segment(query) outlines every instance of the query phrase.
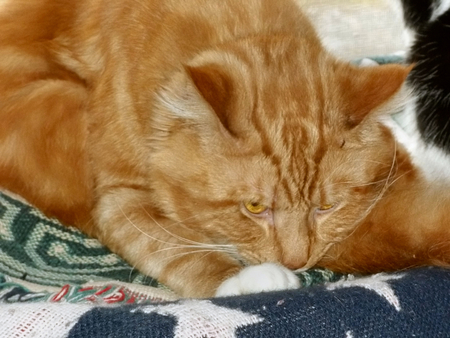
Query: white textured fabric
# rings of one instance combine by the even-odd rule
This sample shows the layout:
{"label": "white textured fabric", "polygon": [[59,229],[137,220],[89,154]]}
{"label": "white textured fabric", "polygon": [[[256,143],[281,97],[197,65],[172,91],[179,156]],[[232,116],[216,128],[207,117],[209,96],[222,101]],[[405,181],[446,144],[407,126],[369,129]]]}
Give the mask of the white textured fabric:
{"label": "white textured fabric", "polygon": [[236,338],[235,332],[237,328],[262,322],[264,319],[257,315],[243,312],[239,310],[218,306],[207,300],[184,300],[179,303],[164,305],[151,305],[139,307],[131,312],[155,313],[167,316],[173,316],[177,318],[177,323],[174,333],[174,338],[220,337],[221,338]]}
{"label": "white textured fabric", "polygon": [[370,56],[385,55],[392,54],[405,49],[407,44],[400,0],[297,0],[311,20],[327,49],[339,57],[349,60]]}
{"label": "white textured fabric", "polygon": [[405,274],[395,275],[389,275],[382,273],[373,275],[366,277],[358,278],[354,278],[352,275],[348,276],[346,280],[342,280],[331,284],[326,288],[330,291],[343,288],[361,287],[373,291],[383,298],[398,311],[402,310],[401,309],[400,301],[399,300],[391,286],[388,282],[392,280],[397,280],[403,278]]}
{"label": "white textured fabric", "polygon": [[83,304],[74,304],[28,303],[18,303],[14,304],[1,304],[0,309],[0,338],[60,338],[67,337],[70,330],[77,322],[82,315],[93,308],[93,305]]}
{"label": "white textured fabric", "polygon": [[[178,319],[174,332],[174,337],[179,338],[214,337],[234,338],[236,330],[240,327],[256,324],[262,322],[263,318],[255,314],[246,313],[239,310],[218,306],[207,300],[184,300],[179,303],[159,305],[146,305],[129,310],[132,312],[155,313],[165,316],[172,316]],[[100,305],[61,303],[57,304],[47,303],[16,303],[12,304],[0,304],[0,338],[62,338],[67,337],[70,331],[82,315]]]}

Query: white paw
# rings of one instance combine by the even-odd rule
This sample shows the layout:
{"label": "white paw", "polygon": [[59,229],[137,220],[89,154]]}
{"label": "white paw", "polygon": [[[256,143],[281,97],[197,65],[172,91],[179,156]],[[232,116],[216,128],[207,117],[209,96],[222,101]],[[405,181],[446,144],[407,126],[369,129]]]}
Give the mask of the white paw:
{"label": "white paw", "polygon": [[363,58],[360,63],[359,65],[362,67],[367,67],[378,66],[379,64],[375,61],[371,59],[367,58]]}
{"label": "white paw", "polygon": [[300,284],[298,277],[290,270],[278,264],[272,263],[262,263],[264,264],[246,267],[234,276],[227,279],[220,285],[216,292],[216,297],[238,295],[271,291],[299,288]]}

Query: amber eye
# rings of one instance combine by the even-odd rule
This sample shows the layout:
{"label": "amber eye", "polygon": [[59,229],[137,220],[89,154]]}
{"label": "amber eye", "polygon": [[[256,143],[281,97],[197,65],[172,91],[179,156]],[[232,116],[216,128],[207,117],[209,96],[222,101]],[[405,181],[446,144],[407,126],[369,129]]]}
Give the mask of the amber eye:
{"label": "amber eye", "polygon": [[318,207],[315,210],[315,214],[318,215],[324,215],[329,213],[336,209],[335,208],[337,204],[325,204]]}
{"label": "amber eye", "polygon": [[257,202],[245,202],[244,205],[245,207],[250,213],[255,214],[260,214],[267,210],[269,208],[265,205],[261,204]]}
{"label": "amber eye", "polygon": [[332,209],[334,206],[334,204],[325,204],[327,205],[322,205],[317,209],[321,211],[326,211]]}

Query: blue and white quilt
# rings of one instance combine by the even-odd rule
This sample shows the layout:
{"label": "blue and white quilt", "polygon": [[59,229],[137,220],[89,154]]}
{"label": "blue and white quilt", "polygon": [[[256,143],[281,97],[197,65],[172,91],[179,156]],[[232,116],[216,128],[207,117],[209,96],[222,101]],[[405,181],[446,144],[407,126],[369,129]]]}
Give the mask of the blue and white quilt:
{"label": "blue and white quilt", "polygon": [[[391,274],[380,274],[359,278],[348,276],[337,282],[295,290],[215,299],[183,299],[175,301],[128,305],[59,303],[28,303],[25,298],[20,302],[5,302],[0,305],[0,337],[67,337],[71,338],[168,337],[180,338],[193,337],[243,337],[340,337],[344,338],[371,337],[450,337],[450,269],[427,267]],[[10,299],[14,291],[10,290]],[[8,299],[3,293],[3,300]]]}

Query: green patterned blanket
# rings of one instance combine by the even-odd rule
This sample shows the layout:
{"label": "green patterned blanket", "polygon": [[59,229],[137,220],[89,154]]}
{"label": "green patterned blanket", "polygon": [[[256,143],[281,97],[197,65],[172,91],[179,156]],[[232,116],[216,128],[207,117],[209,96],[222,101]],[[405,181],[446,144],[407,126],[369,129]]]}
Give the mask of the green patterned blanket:
{"label": "green patterned blanket", "polygon": [[55,220],[47,218],[39,211],[13,195],[0,192],[0,272],[10,276],[40,284],[47,285],[61,286],[68,283],[83,283],[93,280],[118,280],[126,282],[156,286],[157,282],[153,279],[143,275],[123,261],[120,257],[112,253],[96,240],[88,237],[75,228],[65,227]]}
{"label": "green patterned blanket", "polygon": [[[50,219],[18,197],[6,192],[0,192],[0,273],[36,284],[61,287],[67,284],[80,285],[92,281],[117,281],[163,288],[156,280],[144,275],[129,265],[117,255],[112,253],[95,239],[88,237],[75,228],[62,226],[56,219]],[[326,270],[314,269],[298,274],[303,287],[339,279],[338,275]]]}

